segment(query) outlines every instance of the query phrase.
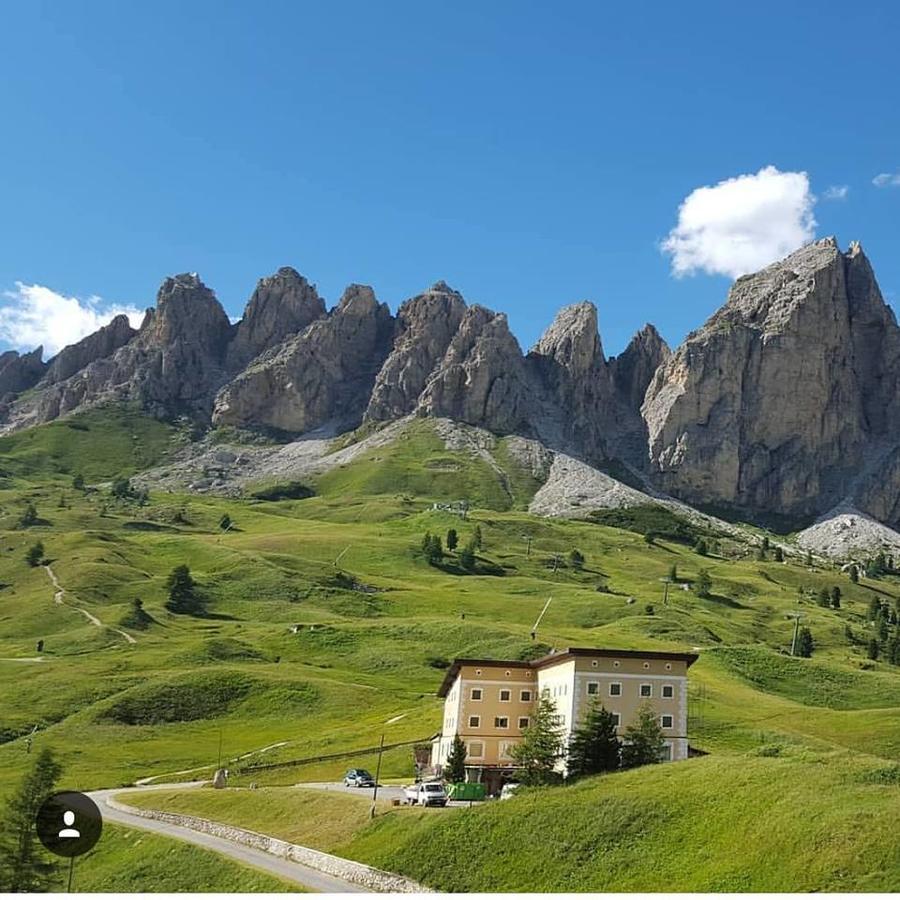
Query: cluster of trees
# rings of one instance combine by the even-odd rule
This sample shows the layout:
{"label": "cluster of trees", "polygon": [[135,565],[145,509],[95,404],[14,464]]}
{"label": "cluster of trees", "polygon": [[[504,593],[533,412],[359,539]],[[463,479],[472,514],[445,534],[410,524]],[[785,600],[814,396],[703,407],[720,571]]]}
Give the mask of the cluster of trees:
{"label": "cluster of trees", "polygon": [[[895,569],[893,556],[885,555],[882,551],[865,564],[865,573],[866,577],[875,579],[885,575],[897,574],[897,570]],[[858,570],[857,572],[857,581],[858,579]]]}
{"label": "cluster of trees", "polygon": [[110,494],[114,499],[124,501],[136,501],[140,506],[144,506],[149,500],[149,492],[145,489],[136,489],[131,483],[129,479],[120,477],[113,480],[110,489]]}
{"label": "cluster of trees", "polygon": [[803,658],[810,658],[815,648],[815,644],[809,627],[801,627],[798,632],[795,650],[796,654]]}
{"label": "cluster of trees", "polygon": [[37,510],[33,502],[29,501],[26,505],[18,521],[18,527],[23,528],[27,528],[36,525],[41,521]]}
{"label": "cluster of trees", "polygon": [[[623,740],[617,736],[615,716],[596,701],[591,704],[566,746],[554,703],[548,696],[541,696],[528,729],[523,732],[522,741],[512,749],[512,757],[522,770],[521,782],[532,785],[558,783],[561,778],[558,769],[559,761],[566,760],[567,780],[573,781],[586,776],[661,762],[665,752],[665,742],[655,713],[649,705],[642,707],[635,722],[626,728]],[[451,778],[464,777],[465,747],[461,740],[456,740],[448,764]]]}
{"label": "cluster of trees", "polygon": [[[450,528],[446,535],[446,547],[448,552],[455,552],[457,561],[461,567],[467,571],[474,571],[476,564],[476,551],[482,549],[483,539],[480,525],[476,524],[468,542],[463,546],[459,548],[459,534],[455,528]],[[423,538],[421,546],[422,552],[429,564],[438,565],[445,555],[444,543],[439,535],[426,532]]]}
{"label": "cluster of trees", "polygon": [[875,633],[868,642],[868,657],[873,660],[881,659],[894,665],[900,666],[900,601],[895,599],[893,607],[878,597],[872,597],[868,612],[868,619]]}
{"label": "cluster of trees", "polygon": [[821,588],[817,596],[817,601],[818,605],[824,608],[832,608],[836,610],[841,608],[841,603],[842,593],[839,586],[835,585],[829,589],[826,586]]}

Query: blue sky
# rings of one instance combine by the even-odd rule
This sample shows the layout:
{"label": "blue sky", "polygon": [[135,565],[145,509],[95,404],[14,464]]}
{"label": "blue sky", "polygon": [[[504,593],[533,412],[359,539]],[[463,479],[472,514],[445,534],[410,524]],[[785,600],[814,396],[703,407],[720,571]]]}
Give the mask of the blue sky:
{"label": "blue sky", "polygon": [[[717,308],[747,257],[731,247],[736,233],[754,258],[814,235],[862,240],[890,301],[900,297],[900,166],[898,5],[887,3],[637,3],[633,4],[425,3],[27,2],[0,1],[4,38],[0,64],[0,348],[42,337],[59,343],[119,308],[150,306],[163,276],[197,270],[232,315],[239,315],[258,278],[287,263],[311,278],[331,304],[349,281],[369,283],[392,307],[442,277],[471,300],[505,312],[526,350],[562,305],[586,298],[597,302],[605,350],[616,354],[645,321],[653,321],[673,345]],[[715,193],[694,195],[680,224],[678,207],[698,188],[749,175]],[[660,247],[678,225],[676,256]]]}

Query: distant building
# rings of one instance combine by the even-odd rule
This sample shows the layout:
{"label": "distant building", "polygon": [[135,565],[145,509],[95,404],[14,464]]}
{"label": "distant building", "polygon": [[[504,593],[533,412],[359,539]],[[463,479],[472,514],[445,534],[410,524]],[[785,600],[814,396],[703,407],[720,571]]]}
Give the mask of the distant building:
{"label": "distant building", "polygon": [[515,779],[515,767],[511,752],[530,722],[539,694],[552,698],[566,744],[589,702],[596,698],[617,717],[619,736],[634,719],[641,706],[648,703],[658,714],[669,761],[688,758],[687,715],[687,670],[698,658],[697,654],[651,651],[569,648],[530,662],[459,658],[452,663],[437,694],[445,699],[443,729],[433,740],[431,762],[437,770],[444,766],[457,733],[465,741],[467,752],[467,780],[482,781],[494,792],[503,781]]}

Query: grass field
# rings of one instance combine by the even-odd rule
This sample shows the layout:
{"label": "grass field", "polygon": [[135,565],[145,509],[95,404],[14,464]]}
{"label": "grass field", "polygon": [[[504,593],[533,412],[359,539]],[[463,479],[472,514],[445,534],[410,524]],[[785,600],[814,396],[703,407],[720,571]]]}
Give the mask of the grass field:
{"label": "grass field", "polygon": [[[713,789],[727,799],[742,772],[773,782],[755,817],[802,773],[838,815],[844,789],[869,797],[869,788],[844,777],[854,767],[890,766],[900,760],[900,668],[867,659],[866,646],[874,632],[867,613],[873,595],[895,604],[900,586],[893,576],[853,584],[835,565],[755,560],[753,549],[722,537],[720,555],[700,556],[675,536],[648,544],[634,521],[606,524],[539,519],[524,511],[537,483],[511,460],[501,441],[493,457],[504,462],[504,477],[482,460],[446,450],[427,421],[417,421],[401,438],[309,483],[316,495],[300,500],[240,500],[150,492],[149,502],[114,500],[105,482],[167,458],[189,438],[181,431],[130,413],[95,414],[0,439],[0,798],[15,784],[28,762],[27,737],[37,725],[32,747],[52,746],[65,766],[66,788],[120,787],[148,775],[187,780],[212,771],[221,756],[233,768],[347,752],[346,758],[258,771],[235,779],[272,787],[337,777],[350,765],[375,766],[372,757],[353,750],[428,738],[439,727],[441,704],[435,695],[449,660],[458,655],[525,657],[550,647],[581,646],[700,650],[691,674],[689,729],[692,744],[712,754],[708,759],[627,775],[558,795],[587,808],[591,792],[653,782],[686,796]],[[433,822],[411,818],[348,838],[348,851],[408,870],[407,841],[427,841]],[[440,568],[428,565],[420,551],[422,535],[456,527],[465,543],[477,522],[484,537],[476,574],[462,574],[451,555]],[[168,572],[188,563],[207,603],[205,617],[171,615],[164,607]],[[705,567],[714,585],[706,600],[676,584],[664,606],[662,579],[672,564],[686,587]],[[811,660],[786,657],[797,610],[817,644]],[[385,753],[384,777],[404,780],[412,775],[411,749]],[[861,814],[851,820],[890,858],[899,842]],[[27,565],[24,553],[38,540],[65,594],[57,605],[47,569]],[[723,801],[722,841],[750,824],[736,803]],[[430,509],[433,502],[466,498],[473,504],[468,520]],[[815,594],[837,584],[843,593],[840,610],[819,607]],[[712,864],[691,884],[686,861],[678,884],[688,890],[715,883]],[[396,857],[376,846],[378,829],[397,828]],[[549,595],[554,598],[534,646],[528,632]],[[759,861],[748,883],[779,890]],[[150,619],[134,628],[131,602],[140,598]],[[545,876],[564,889],[568,875],[548,863]],[[564,563],[573,547],[587,558],[583,570]],[[455,860],[452,829],[437,859]],[[500,829],[501,810],[472,811]],[[31,502],[38,521],[24,528],[20,519]],[[427,883],[450,885],[446,873],[427,872]],[[783,827],[801,839],[800,821],[785,817]],[[823,843],[821,853],[841,861],[844,852]],[[224,535],[217,524],[226,513],[236,525]],[[891,785],[871,788],[872,795],[896,796]],[[75,473],[85,475],[87,491],[71,486]]]}

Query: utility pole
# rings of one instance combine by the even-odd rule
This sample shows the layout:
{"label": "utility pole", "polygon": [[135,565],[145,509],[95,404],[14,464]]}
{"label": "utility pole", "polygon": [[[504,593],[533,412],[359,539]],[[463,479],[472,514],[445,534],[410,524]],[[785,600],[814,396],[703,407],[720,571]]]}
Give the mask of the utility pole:
{"label": "utility pole", "polygon": [[379,746],[378,757],[376,768],[375,783],[373,790],[372,806],[370,812],[370,818],[374,818],[375,814],[378,789],[384,744],[385,735],[382,733]]}
{"label": "utility pole", "polygon": [[523,536],[526,543],[526,558],[530,558],[530,554],[532,541],[532,537],[530,534]]}
{"label": "utility pole", "polygon": [[790,654],[793,658],[795,654],[798,637],[800,622],[802,617],[802,613],[798,612],[792,614],[788,614],[788,618],[794,618],[795,621]]}

